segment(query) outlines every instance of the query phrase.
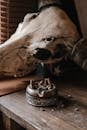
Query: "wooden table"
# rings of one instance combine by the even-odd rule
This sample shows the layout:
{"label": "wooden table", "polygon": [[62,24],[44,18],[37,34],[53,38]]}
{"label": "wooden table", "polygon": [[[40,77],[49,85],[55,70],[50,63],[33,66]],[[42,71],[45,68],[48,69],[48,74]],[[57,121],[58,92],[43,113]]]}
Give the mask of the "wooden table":
{"label": "wooden table", "polygon": [[[62,82],[60,81],[59,80],[57,84],[59,88],[59,95],[63,96],[64,100],[63,100],[65,104],[67,104],[65,108],[63,105],[59,105],[57,107],[53,107],[47,108],[36,107],[29,105],[26,101],[25,91],[22,91],[11,94],[4,96],[0,97],[0,112],[1,110],[0,119],[0,126],[3,128],[0,128],[0,130],[26,130],[24,129],[31,130],[87,130],[87,80],[83,78],[80,79],[75,81],[74,76],[73,77],[73,82],[70,81],[70,78],[68,83],[67,80]],[[61,101],[60,99],[60,104],[61,104],[62,99]],[[80,81],[80,85],[79,83]],[[4,129],[3,127],[4,125]],[[60,106],[62,107],[59,107]]]}

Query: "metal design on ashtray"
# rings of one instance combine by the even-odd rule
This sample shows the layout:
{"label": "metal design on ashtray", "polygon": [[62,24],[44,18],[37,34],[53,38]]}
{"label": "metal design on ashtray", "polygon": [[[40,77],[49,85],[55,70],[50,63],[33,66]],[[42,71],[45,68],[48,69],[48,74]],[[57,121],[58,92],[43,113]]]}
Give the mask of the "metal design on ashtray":
{"label": "metal design on ashtray", "polygon": [[27,86],[26,93],[26,97],[29,104],[36,106],[49,106],[56,105],[57,99],[57,92],[56,87],[51,81],[49,78],[45,78],[41,80],[34,80],[36,81],[30,80],[30,84]]}

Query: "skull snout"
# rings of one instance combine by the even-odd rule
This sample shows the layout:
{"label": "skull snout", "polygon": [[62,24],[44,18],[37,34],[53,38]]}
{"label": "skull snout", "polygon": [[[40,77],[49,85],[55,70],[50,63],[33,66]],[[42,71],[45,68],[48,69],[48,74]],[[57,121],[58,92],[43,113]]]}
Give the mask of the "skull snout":
{"label": "skull snout", "polygon": [[36,50],[36,54],[34,54],[34,57],[40,60],[46,60],[50,58],[51,56],[51,52],[49,50],[40,48],[37,48]]}

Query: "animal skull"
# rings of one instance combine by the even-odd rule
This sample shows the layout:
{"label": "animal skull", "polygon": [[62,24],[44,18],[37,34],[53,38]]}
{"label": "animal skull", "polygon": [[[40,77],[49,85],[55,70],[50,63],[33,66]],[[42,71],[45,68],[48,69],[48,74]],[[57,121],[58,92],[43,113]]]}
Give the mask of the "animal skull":
{"label": "animal skull", "polygon": [[[65,56],[67,53],[71,51],[74,45],[74,44],[79,38],[80,37],[76,27],[72,22],[70,19],[63,10],[57,7],[53,6],[50,7],[45,9],[38,13],[27,14],[24,18],[23,22],[19,24],[17,29],[16,31],[4,44],[0,45],[0,75],[7,76],[14,76],[21,77],[26,75],[30,73],[35,70],[36,66],[37,66],[38,62],[42,61],[48,64],[51,64],[57,62],[61,60],[61,57]],[[38,50],[40,52],[40,56],[38,52]],[[45,59],[44,57],[45,55]]]}

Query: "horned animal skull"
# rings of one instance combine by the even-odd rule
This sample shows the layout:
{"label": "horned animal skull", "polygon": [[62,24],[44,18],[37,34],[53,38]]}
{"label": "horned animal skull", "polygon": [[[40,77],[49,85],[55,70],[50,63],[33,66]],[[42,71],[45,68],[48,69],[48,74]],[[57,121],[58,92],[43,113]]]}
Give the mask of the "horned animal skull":
{"label": "horned animal skull", "polygon": [[6,76],[10,76],[21,77],[31,73],[33,71],[34,71],[38,63],[43,61],[46,64],[51,64],[60,61],[67,53],[71,51],[75,43],[80,37],[76,27],[67,15],[63,10],[57,7],[53,6],[50,7],[43,10],[39,13],[35,13],[27,14],[24,18],[23,22],[20,23],[16,31],[4,44],[0,45],[0,75]]}

